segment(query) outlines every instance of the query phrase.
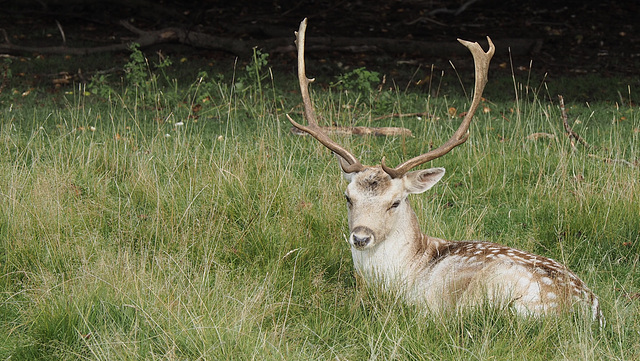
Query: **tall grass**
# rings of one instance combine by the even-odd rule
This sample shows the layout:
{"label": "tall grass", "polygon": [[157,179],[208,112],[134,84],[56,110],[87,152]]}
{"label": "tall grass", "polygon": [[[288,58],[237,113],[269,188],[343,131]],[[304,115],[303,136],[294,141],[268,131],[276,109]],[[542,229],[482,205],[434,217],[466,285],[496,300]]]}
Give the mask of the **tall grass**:
{"label": "tall grass", "polygon": [[[156,90],[145,98],[117,93],[100,100],[78,87],[62,104],[47,100],[42,107],[15,99],[3,102],[0,153],[0,358],[17,360],[48,359],[423,359],[427,360],[494,359],[611,359],[630,360],[640,358],[639,277],[640,225],[639,126],[637,108],[605,104],[573,104],[568,108],[576,130],[595,146],[573,150],[562,129],[557,105],[538,96],[499,103],[486,102],[474,121],[469,141],[433,164],[447,168],[447,176],[430,193],[411,199],[426,232],[440,238],[489,240],[559,259],[578,273],[600,297],[608,324],[602,331],[577,315],[538,319],[521,319],[504,310],[481,309],[437,318],[388,295],[362,286],[355,277],[345,236],[347,229],[341,175],[333,155],[313,140],[290,135],[284,112],[296,113],[297,95],[285,96],[275,83],[236,92],[233,84],[204,79],[183,90]],[[456,97],[426,97],[422,94],[383,91],[385,108],[357,97],[316,90],[314,95],[319,112],[327,122],[407,126],[414,130],[415,139],[339,138],[366,163],[377,163],[384,153],[392,164],[445,141],[460,121],[448,108],[465,109],[467,100]],[[431,117],[371,120],[384,112],[428,112]],[[535,131],[553,134],[555,139],[527,140]],[[635,167],[614,160],[637,162]]]}

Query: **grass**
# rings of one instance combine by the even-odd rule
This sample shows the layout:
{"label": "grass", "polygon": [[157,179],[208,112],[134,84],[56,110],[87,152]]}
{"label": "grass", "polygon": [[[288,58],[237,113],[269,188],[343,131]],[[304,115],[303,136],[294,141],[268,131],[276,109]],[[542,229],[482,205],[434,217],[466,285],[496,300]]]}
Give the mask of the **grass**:
{"label": "grass", "polygon": [[[426,233],[450,239],[484,239],[559,259],[579,274],[600,297],[608,325],[601,330],[577,315],[527,320],[500,310],[480,309],[436,318],[377,290],[364,288],[354,275],[349,249],[344,240],[347,229],[341,175],[334,157],[315,141],[290,135],[284,112],[297,113],[299,101],[293,80],[280,85],[273,78],[263,79],[256,67],[236,75],[243,78],[243,90],[236,91],[229,80],[200,79],[185,86],[162,86],[151,76],[143,88],[132,83],[101,98],[79,86],[52,97],[36,90],[27,96],[7,92],[0,96],[0,326],[0,358],[16,360],[115,359],[323,359],[474,360],[497,359],[548,360],[631,360],[640,358],[640,318],[638,265],[640,246],[640,168],[602,159],[637,162],[640,157],[640,120],[637,107],[622,103],[567,104],[575,130],[595,147],[573,149],[563,133],[557,104],[516,84],[514,100],[483,103],[487,110],[476,115],[468,142],[432,164],[447,168],[446,178],[429,193],[411,199]],[[392,165],[447,139],[457,126],[458,117],[451,117],[448,108],[465,109],[468,101],[458,96],[435,96],[392,90],[369,94],[334,93],[315,87],[314,99],[325,120],[342,124],[407,126],[413,130],[416,138],[339,138],[366,164],[378,163],[384,153]],[[426,112],[432,117],[370,120],[384,113]],[[556,139],[526,140],[534,131],[554,134]]]}

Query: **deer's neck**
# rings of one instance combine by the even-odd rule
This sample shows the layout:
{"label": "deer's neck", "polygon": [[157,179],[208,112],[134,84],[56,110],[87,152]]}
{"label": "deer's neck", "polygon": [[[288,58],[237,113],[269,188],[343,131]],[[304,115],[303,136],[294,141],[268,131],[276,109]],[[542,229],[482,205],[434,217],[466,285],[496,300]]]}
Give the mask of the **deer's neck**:
{"label": "deer's neck", "polygon": [[351,248],[355,268],[367,281],[381,284],[387,288],[407,287],[415,281],[413,277],[416,267],[421,268],[428,264],[430,260],[437,256],[438,250],[447,242],[442,240],[425,235],[421,231],[414,211],[409,206],[403,217],[399,217],[393,229],[383,241],[372,247],[362,250]]}

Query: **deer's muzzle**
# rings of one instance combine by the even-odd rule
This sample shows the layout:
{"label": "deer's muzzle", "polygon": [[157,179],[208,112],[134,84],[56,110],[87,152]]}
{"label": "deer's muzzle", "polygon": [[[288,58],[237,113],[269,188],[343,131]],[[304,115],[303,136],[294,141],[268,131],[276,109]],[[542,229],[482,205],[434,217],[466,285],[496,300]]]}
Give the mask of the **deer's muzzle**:
{"label": "deer's muzzle", "polygon": [[375,236],[373,231],[367,227],[362,226],[358,226],[353,229],[350,236],[350,243],[357,249],[363,249],[369,245],[374,243]]}

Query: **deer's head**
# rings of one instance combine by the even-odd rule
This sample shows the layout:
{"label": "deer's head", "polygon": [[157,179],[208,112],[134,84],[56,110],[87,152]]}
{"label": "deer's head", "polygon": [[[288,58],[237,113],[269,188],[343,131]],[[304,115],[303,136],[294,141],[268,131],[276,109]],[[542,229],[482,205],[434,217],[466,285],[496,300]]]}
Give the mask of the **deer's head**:
{"label": "deer's head", "polygon": [[415,216],[407,200],[408,194],[415,194],[424,192],[429,189],[441,179],[445,172],[444,168],[434,168],[407,172],[402,177],[394,178],[384,171],[380,165],[373,167],[367,167],[360,171],[344,174],[349,183],[345,192],[345,199],[347,204],[350,233],[349,242],[355,249],[362,250],[376,245],[399,232],[410,231],[407,227],[418,227],[413,225]]}
{"label": "deer's head", "polygon": [[407,201],[407,195],[421,193],[430,188],[441,179],[445,172],[444,168],[435,168],[413,171],[411,169],[442,156],[467,140],[469,125],[476,110],[480,103],[483,90],[486,84],[489,63],[496,49],[488,36],[489,50],[485,53],[479,44],[458,39],[473,55],[475,67],[475,85],[474,94],[470,107],[461,124],[451,138],[439,147],[409,160],[394,168],[387,167],[383,157],[379,166],[363,166],[353,154],[328,137],[318,124],[309,92],[309,85],[313,80],[306,77],[304,57],[304,48],[307,19],[303,19],[296,35],[296,43],[298,51],[298,75],[303,102],[304,116],[308,123],[308,126],[301,125],[287,115],[288,119],[296,128],[311,135],[322,144],[337,154],[345,177],[349,182],[345,194],[348,207],[351,245],[359,251],[376,246],[397,232],[403,232],[409,227],[417,227],[414,214]]}

